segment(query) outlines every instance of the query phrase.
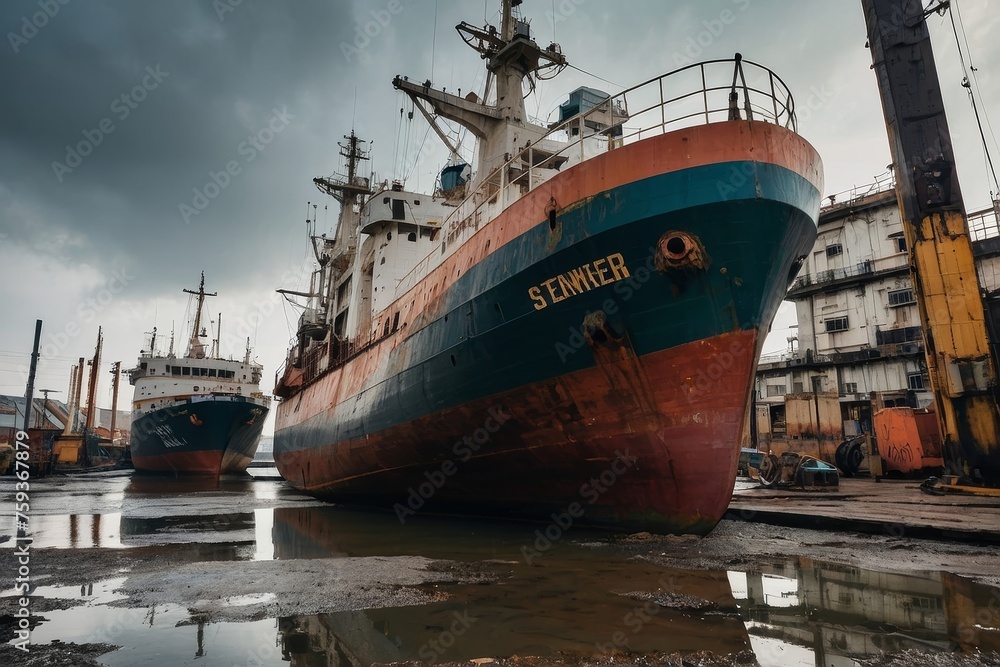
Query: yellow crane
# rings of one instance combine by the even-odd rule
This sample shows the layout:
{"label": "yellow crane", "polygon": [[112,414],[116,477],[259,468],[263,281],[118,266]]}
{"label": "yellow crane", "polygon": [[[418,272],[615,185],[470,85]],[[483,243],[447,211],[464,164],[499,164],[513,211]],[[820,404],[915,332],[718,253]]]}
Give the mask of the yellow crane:
{"label": "yellow crane", "polygon": [[933,486],[938,490],[974,492],[1000,496],[1000,398],[997,380],[997,359],[993,359],[986,323],[986,312],[976,269],[967,218],[956,170],[954,154],[926,21],[928,14],[949,4],[945,1],[926,11],[920,0],[862,0],[872,57],[880,91],[896,175],[896,188],[910,260],[910,271],[924,334],[926,357],[941,431],[947,475]]}

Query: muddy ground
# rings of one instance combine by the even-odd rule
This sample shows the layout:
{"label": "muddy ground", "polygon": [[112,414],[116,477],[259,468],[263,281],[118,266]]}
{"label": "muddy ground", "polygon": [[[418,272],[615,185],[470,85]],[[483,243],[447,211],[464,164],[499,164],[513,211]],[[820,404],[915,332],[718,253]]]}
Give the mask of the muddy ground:
{"label": "muddy ground", "polygon": [[[479,530],[473,521],[456,532],[451,524],[429,523],[409,533],[384,516],[374,518],[372,532],[365,532],[369,520],[310,514],[317,504],[278,485],[257,484],[168,499],[136,492],[115,493],[114,481],[90,481],[78,487],[62,479],[34,497],[40,515],[60,516],[69,503],[85,512],[130,514],[137,522],[171,516],[178,520],[128,536],[129,545],[31,549],[31,581],[40,587],[79,587],[122,577],[123,581],[105,605],[129,610],[179,604],[201,623],[234,623],[344,611],[427,606],[472,589],[487,597],[502,597],[515,580],[531,579],[543,587],[548,577],[561,577],[567,561],[555,561],[547,554],[528,565],[517,558],[519,541],[509,542],[508,533],[531,536],[536,526],[501,527],[506,545],[492,557],[482,556],[481,545],[471,546],[466,536]],[[761,564],[785,560],[808,559],[898,574],[946,571],[989,586],[1000,587],[1000,550],[993,546],[867,534],[800,529],[725,520],[705,538],[568,531],[562,541],[574,554],[573,566],[620,564],[625,578],[615,594],[695,617],[704,613],[734,614],[734,609],[718,609],[718,600],[660,590],[649,577],[633,587],[627,577],[663,568],[720,573],[759,571]],[[481,667],[543,667],[567,665],[646,665],[721,666],[758,664],[751,650],[718,655],[707,652],[636,654],[614,651],[600,657],[558,651],[546,657],[483,658],[475,663]],[[254,527],[243,516],[249,506],[285,510],[284,525],[307,531],[312,549],[320,544],[322,553],[296,552],[284,558],[254,558]],[[22,653],[9,644],[0,644],[0,665],[96,665],[113,644],[52,641]],[[895,667],[905,665],[1000,667],[1000,655],[910,651],[855,658],[864,667]],[[47,614],[73,608],[80,601],[42,594],[32,599],[33,624],[44,623]],[[0,633],[7,642],[15,635],[17,600],[9,595],[0,598]],[[17,571],[16,557],[9,541],[0,547],[0,573]],[[192,535],[190,516],[224,516],[219,526],[200,523]],[[435,664],[472,665],[469,661],[447,662],[442,659]],[[76,489],[77,497],[67,502],[66,489]],[[120,530],[124,542],[126,521],[122,518]]]}

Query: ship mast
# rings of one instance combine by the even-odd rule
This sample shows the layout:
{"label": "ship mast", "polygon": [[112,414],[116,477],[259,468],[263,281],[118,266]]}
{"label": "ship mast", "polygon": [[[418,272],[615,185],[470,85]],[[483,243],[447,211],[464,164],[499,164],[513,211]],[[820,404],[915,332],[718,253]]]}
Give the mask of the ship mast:
{"label": "ship mast", "polygon": [[217,296],[217,293],[206,293],[204,289],[204,273],[202,270],[200,284],[197,292],[185,289],[183,292],[198,296],[196,311],[192,332],[186,357],[191,358],[205,358],[204,344],[201,342],[199,334],[201,325],[201,315],[205,297],[208,296]]}
{"label": "ship mast", "polygon": [[333,197],[343,205],[349,201],[353,201],[362,196],[372,194],[367,179],[358,179],[358,168],[361,162],[369,159],[369,155],[364,146],[367,142],[358,138],[352,130],[351,134],[344,137],[348,144],[339,143],[340,155],[345,158],[347,173],[346,181],[335,176],[327,177],[317,177],[312,180],[320,191]]}
{"label": "ship mast", "polygon": [[[528,121],[525,110],[523,88],[525,78],[534,86],[533,76],[551,69],[560,70],[569,64],[555,42],[543,49],[532,39],[529,24],[515,14],[514,9],[522,0],[502,0],[502,20],[500,30],[491,25],[480,28],[462,21],[456,28],[463,40],[486,60],[489,76],[496,79],[497,93],[495,106],[472,95],[461,97],[433,88],[429,80],[419,84],[397,75],[392,85],[407,94],[426,116],[425,101],[439,117],[458,123],[467,129],[481,141],[480,166],[493,165],[505,154],[512,153],[517,145],[540,138],[547,130]],[[484,177],[484,170],[480,168],[480,176]]]}

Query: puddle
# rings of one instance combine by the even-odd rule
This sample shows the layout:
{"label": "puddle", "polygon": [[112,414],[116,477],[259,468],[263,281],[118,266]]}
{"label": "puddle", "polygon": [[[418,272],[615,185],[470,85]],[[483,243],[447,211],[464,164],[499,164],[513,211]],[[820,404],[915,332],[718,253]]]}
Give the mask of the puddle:
{"label": "puddle", "polygon": [[[447,600],[421,606],[281,617],[246,623],[208,622],[197,604],[186,609],[174,604],[132,610],[105,606],[124,578],[100,582],[85,592],[67,587],[38,587],[35,594],[80,600],[84,606],[46,613],[31,637],[36,644],[54,640],[84,642],[107,641],[125,647],[100,658],[105,665],[199,664],[310,665],[316,664],[365,665],[403,661],[464,661],[486,656],[553,655],[601,656],[613,651],[641,654],[707,651],[722,655],[751,649],[762,667],[815,666],[854,667],[853,657],[915,649],[927,652],[994,650],[1000,645],[997,613],[1000,590],[948,574],[894,575],[823,563],[788,561],[768,566],[783,573],[671,570],[636,562],[617,564],[591,557],[585,550],[567,549],[534,574],[522,571],[496,585],[450,585]],[[273,593],[226,598],[228,606],[260,605],[275,599]]]}
{"label": "puddle", "polygon": [[[123,576],[78,586],[50,586],[46,585],[34,586],[28,591],[31,597],[74,601],[82,605],[102,605],[128,597],[115,591],[126,581],[127,577]],[[0,599],[19,597],[19,593],[13,588],[0,593]]]}
{"label": "puddle", "polygon": [[[946,572],[892,574],[791,556],[759,562],[751,572],[671,569],[619,552],[604,533],[577,529],[526,563],[524,550],[535,546],[537,525],[478,521],[418,515],[401,524],[394,514],[357,511],[331,506],[254,507],[258,487],[244,480],[219,485],[196,481],[181,486],[146,480],[128,485],[118,513],[32,516],[33,548],[162,548],[166,565],[201,561],[290,560],[418,556],[452,563],[453,580],[418,587],[433,602],[416,606],[274,617],[277,606],[295,603],[270,592],[242,587],[224,600],[131,609],[116,606],[123,598],[113,590],[127,582],[127,575],[79,586],[37,586],[33,596],[73,601],[74,608],[39,612],[31,642],[107,642],[124,647],[100,658],[105,665],[314,665],[364,665],[405,661],[462,661],[489,656],[599,656],[614,652],[642,654],[709,651],[722,655],[752,650],[762,667],[812,666],[855,667],[855,657],[915,649],[927,652],[1000,651],[1000,590]],[[228,618],[264,619],[245,622],[211,622],[211,613],[240,609]],[[493,574],[496,580],[462,585],[469,572]],[[283,493],[271,484],[261,492],[272,499]],[[240,565],[234,562],[232,576],[240,577]]]}
{"label": "puddle", "polygon": [[36,645],[49,643],[55,640],[80,643],[103,642],[120,645],[124,648],[99,657],[99,662],[110,667],[130,667],[140,665],[225,665],[252,665],[263,667],[286,665],[278,645],[277,621],[273,619],[242,623],[208,623],[185,608],[175,605],[164,605],[150,608],[126,608],[104,607],[98,615],[93,608],[79,608],[42,614],[49,620],[40,624],[32,633],[32,643]]}
{"label": "puddle", "polygon": [[104,548],[120,549],[125,547],[121,538],[121,513],[116,513],[83,515],[78,514],[64,515],[32,515],[30,522],[30,530],[28,534],[32,539],[31,546],[36,549],[43,548],[75,549]]}

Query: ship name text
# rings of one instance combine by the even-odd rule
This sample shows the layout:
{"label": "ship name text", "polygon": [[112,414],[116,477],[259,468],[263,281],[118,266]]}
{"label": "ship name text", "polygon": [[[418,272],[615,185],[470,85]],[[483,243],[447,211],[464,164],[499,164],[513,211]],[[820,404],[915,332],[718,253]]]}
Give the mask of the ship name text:
{"label": "ship name text", "polygon": [[536,310],[541,310],[553,304],[583,293],[631,277],[621,253],[616,253],[553,277],[527,290]]}

